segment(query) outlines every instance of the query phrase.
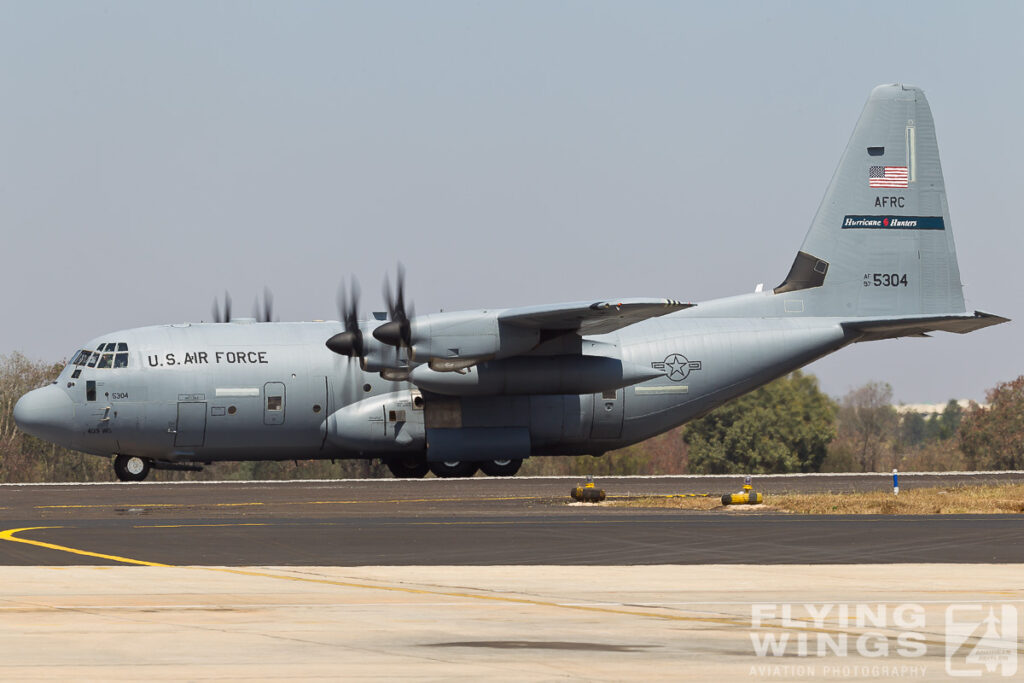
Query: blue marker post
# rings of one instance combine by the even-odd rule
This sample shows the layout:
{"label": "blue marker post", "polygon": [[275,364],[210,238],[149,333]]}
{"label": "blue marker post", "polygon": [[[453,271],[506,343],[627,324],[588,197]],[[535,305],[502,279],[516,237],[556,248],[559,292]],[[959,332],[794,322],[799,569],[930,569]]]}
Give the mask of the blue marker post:
{"label": "blue marker post", "polygon": [[894,468],[892,472],[893,480],[893,491],[894,495],[899,495],[898,474],[897,469]]}

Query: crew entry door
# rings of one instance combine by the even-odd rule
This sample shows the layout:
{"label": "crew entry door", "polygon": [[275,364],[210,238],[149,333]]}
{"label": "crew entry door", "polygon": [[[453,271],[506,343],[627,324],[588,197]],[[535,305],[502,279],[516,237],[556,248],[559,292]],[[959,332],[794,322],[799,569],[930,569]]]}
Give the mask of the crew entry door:
{"label": "crew entry door", "polygon": [[205,438],[207,403],[203,402],[178,402],[177,422],[174,445],[178,447],[195,447],[204,445]]}

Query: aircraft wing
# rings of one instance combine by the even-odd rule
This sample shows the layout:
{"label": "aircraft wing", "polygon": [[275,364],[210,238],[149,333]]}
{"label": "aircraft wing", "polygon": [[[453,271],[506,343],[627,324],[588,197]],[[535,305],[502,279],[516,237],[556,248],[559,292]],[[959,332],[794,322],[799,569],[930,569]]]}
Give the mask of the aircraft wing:
{"label": "aircraft wing", "polygon": [[608,333],[647,319],[661,316],[694,306],[694,304],[668,299],[639,298],[543,305],[508,309],[499,314],[498,319],[500,323],[529,328],[557,331],[576,331],[582,336]]}

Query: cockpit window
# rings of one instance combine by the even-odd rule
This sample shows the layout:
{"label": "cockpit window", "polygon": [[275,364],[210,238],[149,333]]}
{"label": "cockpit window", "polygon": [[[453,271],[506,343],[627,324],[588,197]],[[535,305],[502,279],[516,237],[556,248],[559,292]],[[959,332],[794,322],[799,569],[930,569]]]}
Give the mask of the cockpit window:
{"label": "cockpit window", "polygon": [[128,344],[124,342],[107,342],[98,344],[96,351],[82,350],[76,354],[72,363],[76,365],[99,369],[114,369],[127,368],[129,364]]}

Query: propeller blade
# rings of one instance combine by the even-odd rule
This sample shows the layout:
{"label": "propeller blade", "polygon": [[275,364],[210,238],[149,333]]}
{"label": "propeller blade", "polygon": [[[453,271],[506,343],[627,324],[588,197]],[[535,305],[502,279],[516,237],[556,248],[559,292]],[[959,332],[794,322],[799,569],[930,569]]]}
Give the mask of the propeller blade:
{"label": "propeller blade", "polygon": [[391,287],[390,279],[386,277],[384,282],[383,293],[390,317],[390,321],[379,326],[373,331],[373,336],[383,343],[397,347],[412,347],[410,315],[412,308],[407,309],[405,299],[405,266],[399,261],[396,276],[396,289],[393,294]]}
{"label": "propeller blade", "polygon": [[273,296],[271,291],[268,287],[264,287],[264,308],[262,322],[273,322]]}
{"label": "propeller blade", "polygon": [[353,358],[363,358],[364,354],[363,338],[358,319],[358,303],[360,292],[358,281],[353,277],[351,288],[351,297],[347,296],[346,288],[343,281],[339,286],[337,294],[337,301],[340,319],[344,325],[344,331],[332,336],[326,343],[327,347],[333,352]]}
{"label": "propeller blade", "polygon": [[212,318],[214,322],[219,323],[231,322],[231,301],[230,296],[226,290],[225,292],[223,312],[220,306],[217,297],[214,298],[212,309]]}

